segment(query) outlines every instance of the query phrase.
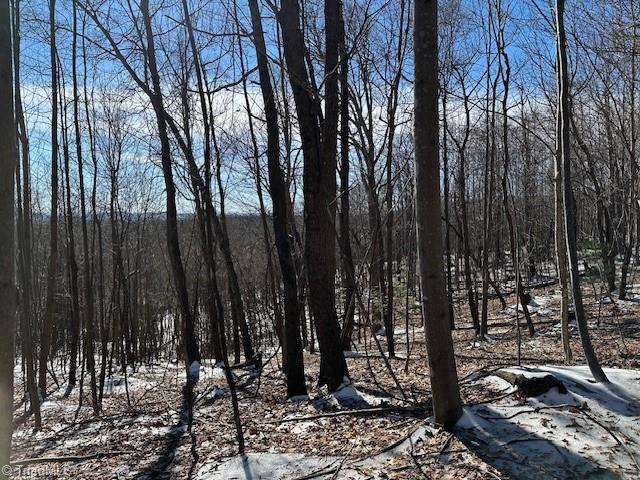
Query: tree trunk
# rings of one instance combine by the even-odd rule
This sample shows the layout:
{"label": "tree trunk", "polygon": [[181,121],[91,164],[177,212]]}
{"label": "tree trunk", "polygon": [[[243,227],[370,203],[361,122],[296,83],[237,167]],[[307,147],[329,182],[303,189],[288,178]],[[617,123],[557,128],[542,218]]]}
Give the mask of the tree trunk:
{"label": "tree trunk", "polygon": [[[36,384],[35,360],[36,356],[33,337],[33,264],[32,255],[33,247],[31,223],[32,219],[31,195],[30,156],[29,144],[21,99],[20,82],[20,1],[16,0],[14,4],[13,54],[14,74],[15,114],[20,139],[23,175],[22,182],[22,203],[20,203],[20,189],[18,185],[18,220],[19,274],[21,290],[20,305],[20,326],[25,356],[27,390],[36,425],[40,425],[41,419],[39,400]],[[20,171],[17,167],[16,174]]]}
{"label": "tree trunk", "polygon": [[349,376],[342,349],[340,329],[335,306],[335,232],[334,228],[336,181],[335,177],[338,110],[337,79],[338,53],[338,22],[339,4],[337,0],[325,0],[326,52],[325,59],[325,121],[320,118],[320,106],[309,90],[312,84],[305,63],[305,46],[300,24],[301,17],[297,0],[283,0],[278,19],[282,27],[284,52],[297,112],[304,159],[303,179],[304,191],[305,254],[310,297],[310,309],[316,328],[321,354],[320,376],[319,383],[327,385],[330,391],[335,391]]}
{"label": "tree trunk", "polygon": [[273,210],[273,223],[276,245],[284,287],[285,343],[287,386],[287,397],[307,394],[304,373],[303,349],[300,333],[300,317],[297,293],[298,292],[296,273],[292,253],[287,215],[289,193],[286,187],[284,175],[280,166],[280,157],[278,115],[268,67],[268,60],[257,0],[249,0],[260,82],[265,111],[267,131],[267,154],[269,179]]}
{"label": "tree trunk", "polygon": [[348,82],[349,58],[346,46],[346,39],[344,29],[343,4],[340,0],[339,29],[340,66],[339,71],[340,99],[340,209],[339,215],[340,231],[339,235],[340,241],[340,254],[344,291],[344,305],[341,340],[343,350],[351,350],[355,308],[355,280],[352,273],[354,269],[351,243],[350,210],[350,183],[349,174],[350,170],[349,151],[349,99]]}
{"label": "tree trunk", "polygon": [[426,344],[433,396],[435,421],[451,429],[462,414],[462,410],[450,326],[449,312],[443,268],[443,255],[440,196],[439,133],[438,98],[438,0],[416,0],[414,4],[414,131],[415,153],[415,191],[418,258],[422,288],[422,302]]}
{"label": "tree trunk", "polygon": [[49,8],[50,36],[51,86],[51,103],[52,107],[51,118],[51,193],[49,255],[49,260],[47,276],[47,288],[45,308],[45,316],[43,322],[39,360],[39,375],[38,384],[41,397],[46,397],[47,383],[47,366],[54,320],[55,307],[56,278],[58,270],[58,139],[57,135],[58,123],[58,80],[56,54],[56,37],[55,10],[56,0],[50,0]]}
{"label": "tree trunk", "polygon": [[[490,231],[491,217],[493,213],[493,202],[495,186],[496,133],[496,98],[498,75],[491,82],[491,41],[489,35],[487,41],[487,82],[486,87],[487,107],[491,99],[491,110],[486,112],[485,131],[485,162],[484,185],[482,255],[481,265],[482,271],[482,299],[480,325],[480,332],[481,338],[488,334],[488,291],[491,280],[489,269]],[[489,15],[491,18],[491,5],[489,1]],[[499,70],[503,66],[500,62]]]}
{"label": "tree trunk", "polygon": [[0,206],[0,243],[1,247],[0,252],[0,328],[2,332],[0,336],[0,464],[3,468],[0,476],[9,480],[10,475],[4,471],[10,461],[11,447],[13,403],[14,347],[16,320],[15,248],[14,229],[15,212],[14,189],[14,172],[18,161],[16,148],[15,123],[13,100],[12,39],[11,15],[8,0],[1,0],[0,5],[0,120],[7,130],[0,138]]}
{"label": "tree trunk", "polygon": [[171,154],[171,147],[164,112],[160,79],[156,63],[154,39],[149,10],[148,0],[142,0],[140,5],[147,43],[147,55],[149,71],[153,87],[151,99],[156,116],[158,132],[161,145],[161,160],[166,192],[166,225],[167,245],[173,274],[174,286],[179,303],[183,329],[187,368],[195,361],[201,361],[200,354],[195,335],[194,321],[189,302],[184,267],[182,263],[178,232],[176,200],[176,188],[173,178]]}
{"label": "tree trunk", "polygon": [[[87,223],[86,201],[80,123],[77,72],[77,1],[73,0],[73,42],[72,49],[73,101],[76,150],[78,167],[81,213],[81,219],[83,258],[84,317],[86,333],[85,344],[85,356],[90,377],[90,381],[93,409],[96,416],[100,411],[100,405],[98,401],[95,366],[95,349],[94,344],[95,330],[94,301],[91,275],[89,241]],[[88,72],[84,71],[85,79]]]}
{"label": "tree trunk", "polygon": [[577,235],[575,206],[571,181],[571,169],[569,127],[569,87],[565,29],[564,28],[564,0],[556,0],[556,19],[558,72],[558,113],[560,128],[560,139],[557,143],[559,148],[562,165],[564,212],[564,229],[568,260],[569,273],[571,281],[576,320],[586,360],[592,374],[597,382],[609,382],[599,363],[591,342],[586,316],[583,305],[578,268],[577,247]]}
{"label": "tree trunk", "polygon": [[563,182],[562,165],[562,147],[560,143],[562,135],[562,121],[561,116],[556,114],[556,152],[554,160],[554,194],[555,198],[554,207],[554,220],[555,224],[554,235],[556,254],[558,276],[561,293],[560,313],[561,331],[561,337],[565,361],[567,363],[572,362],[572,353],[570,345],[568,284],[566,239],[565,233],[564,220]]}
{"label": "tree trunk", "polygon": [[67,240],[67,263],[71,301],[71,326],[70,353],[68,382],[70,387],[76,385],[77,381],[77,368],[78,352],[80,337],[80,308],[78,278],[78,268],[75,250],[75,237],[73,221],[73,213],[71,199],[71,185],[69,144],[67,135],[68,127],[67,117],[64,106],[66,103],[64,83],[61,92],[61,109],[64,113],[62,117],[63,147],[64,187],[66,204],[64,208],[66,213],[65,217]]}
{"label": "tree trunk", "polygon": [[[444,203],[444,218],[445,224],[444,245],[446,262],[445,267],[445,272],[447,284],[447,295],[450,323],[451,321],[451,329],[455,329],[455,319],[453,305],[452,262],[451,249],[451,237],[449,197],[450,184],[448,144],[447,139],[447,97],[446,92],[442,92],[443,124],[444,135],[442,135],[443,147],[443,166],[444,176],[443,183],[444,189],[443,193]],[[407,299],[408,297],[408,286],[407,284]]]}
{"label": "tree trunk", "polygon": [[509,131],[508,118],[508,101],[511,70],[504,36],[505,25],[502,11],[498,10],[497,15],[498,19],[497,38],[497,43],[498,51],[504,61],[504,70],[500,66],[504,87],[504,92],[502,100],[502,121],[503,143],[503,163],[502,190],[503,204],[509,232],[509,238],[513,267],[516,278],[516,296],[522,307],[525,319],[531,336],[535,335],[535,330],[528,307],[528,298],[525,294],[519,268],[519,241],[517,237],[516,227],[515,223],[516,219],[509,200],[509,169],[510,163],[509,140],[508,135]]}

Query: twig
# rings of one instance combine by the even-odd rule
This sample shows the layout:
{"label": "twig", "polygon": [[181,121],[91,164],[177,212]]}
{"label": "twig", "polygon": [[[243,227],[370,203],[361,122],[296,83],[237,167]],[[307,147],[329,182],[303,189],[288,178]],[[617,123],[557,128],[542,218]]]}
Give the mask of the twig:
{"label": "twig", "polygon": [[286,418],[264,422],[262,424],[278,424],[288,422],[293,422],[310,420],[350,415],[363,416],[375,415],[381,413],[397,412],[418,413],[424,413],[424,408],[418,407],[407,407],[398,406],[394,407],[378,407],[374,408],[350,410],[340,411],[323,414],[319,414],[300,417],[296,417]]}
{"label": "twig", "polygon": [[453,433],[450,433],[443,443],[437,455],[436,459],[439,460],[440,456],[444,453],[452,439],[453,439],[454,435]]}
{"label": "twig", "polygon": [[608,432],[614,439],[626,452],[630,457],[634,463],[639,472],[640,470],[640,466],[637,461],[634,455],[622,440],[609,428],[604,424],[596,419],[585,410],[583,409],[579,409],[580,412],[589,419]]}
{"label": "twig", "polygon": [[488,403],[492,403],[496,401],[501,400],[510,396],[517,392],[518,391],[517,387],[514,391],[513,387],[509,387],[507,392],[504,393],[496,397],[481,401],[471,404],[469,404],[469,406],[486,404]]}
{"label": "twig", "polygon": [[112,456],[133,453],[130,451],[109,451],[105,452],[99,452],[94,454],[81,456],[65,456],[41,457],[29,458],[11,462],[11,466],[26,465],[45,463],[54,463],[77,462],[93,459],[97,459]]}
{"label": "twig", "polygon": [[336,480],[338,475],[345,463],[348,458],[349,455],[353,449],[355,445],[353,443],[338,465],[330,480]]}
{"label": "twig", "polygon": [[486,420],[508,420],[520,415],[524,414],[537,413],[543,410],[571,409],[572,408],[580,411],[579,405],[569,404],[560,404],[558,405],[537,407],[533,409],[529,410],[523,410],[507,416],[488,416],[477,414]]}
{"label": "twig", "polygon": [[427,479],[430,478],[423,469],[414,453],[414,446],[412,441],[411,446],[411,450],[410,448],[409,453],[418,470],[422,475],[422,477]]}
{"label": "twig", "polygon": [[341,460],[344,461],[344,459],[337,459],[326,466],[309,474],[291,479],[294,480],[308,480],[322,476],[332,474],[339,470],[340,467],[331,467],[335,464]]}

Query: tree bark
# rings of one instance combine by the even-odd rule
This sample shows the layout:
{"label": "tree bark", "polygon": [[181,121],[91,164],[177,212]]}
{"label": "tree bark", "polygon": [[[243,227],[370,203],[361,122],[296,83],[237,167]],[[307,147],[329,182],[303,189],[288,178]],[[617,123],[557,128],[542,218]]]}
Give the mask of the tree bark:
{"label": "tree bark", "polygon": [[343,2],[340,0],[339,29],[339,52],[340,56],[339,75],[340,101],[340,208],[339,216],[340,230],[339,236],[340,240],[340,255],[343,281],[344,285],[344,305],[341,340],[343,349],[350,350],[354,323],[355,303],[355,280],[352,273],[355,271],[353,263],[353,256],[351,244],[350,209],[350,191],[349,178],[350,172],[349,149],[349,97],[348,82],[349,58],[346,46],[346,40],[344,28],[344,21]]}
{"label": "tree bark", "polygon": [[558,65],[557,69],[558,95],[558,113],[560,128],[560,139],[557,143],[560,150],[559,154],[562,160],[562,169],[564,212],[564,229],[568,260],[569,274],[571,282],[576,320],[586,360],[592,374],[597,382],[609,383],[608,379],[601,367],[592,345],[583,304],[578,268],[577,247],[576,208],[571,181],[571,169],[569,127],[570,123],[569,114],[569,87],[566,39],[564,24],[564,0],[556,0],[556,15],[557,53]]}
{"label": "tree bark", "polygon": [[268,60],[260,13],[257,0],[249,0],[255,48],[264,107],[267,131],[267,155],[269,180],[273,209],[273,223],[276,245],[284,287],[285,343],[287,386],[287,397],[307,394],[304,373],[303,349],[300,331],[300,319],[297,280],[291,245],[291,237],[287,220],[288,200],[288,191],[280,164],[280,157],[278,115],[268,67]]}
{"label": "tree bark", "polygon": [[[0,328],[2,332],[0,336],[0,466],[10,465],[13,403],[14,347],[16,320],[15,248],[14,229],[15,212],[14,193],[14,172],[18,161],[16,147],[15,124],[13,97],[12,40],[11,14],[8,0],[1,0],[0,5],[0,120],[7,130],[0,138],[0,223],[1,227],[0,232],[0,282]],[[9,479],[10,475],[3,471],[1,478]]]}
{"label": "tree bark", "polygon": [[[35,424],[40,426],[41,418],[39,400],[36,384],[35,360],[36,356],[33,337],[33,263],[32,258],[33,246],[31,224],[32,219],[31,196],[30,155],[29,144],[21,99],[20,82],[20,1],[16,0],[13,5],[13,16],[14,22],[13,35],[13,49],[15,110],[16,120],[21,147],[22,169],[22,203],[18,202],[18,222],[19,274],[21,291],[20,304],[20,326],[25,357],[27,390],[34,415]],[[20,187],[18,186],[18,200],[20,200]],[[16,174],[20,171],[17,167]]]}
{"label": "tree bark", "polygon": [[41,397],[46,397],[47,368],[55,311],[56,278],[58,270],[58,139],[57,135],[58,123],[58,80],[56,54],[56,37],[55,10],[56,0],[50,0],[49,10],[50,34],[51,86],[51,104],[52,108],[51,117],[51,193],[49,253],[49,260],[47,276],[47,288],[45,308],[45,314],[42,331],[39,360],[39,369],[38,385]]}
{"label": "tree bark", "polygon": [[437,422],[451,429],[462,414],[462,410],[450,326],[449,312],[444,275],[440,194],[438,90],[438,0],[415,0],[414,5],[414,127],[415,157],[415,188],[417,243],[420,276],[422,287],[422,302],[426,343],[433,396],[434,415]]}
{"label": "tree bark", "polygon": [[315,324],[321,353],[321,359],[319,383],[327,385],[330,391],[335,391],[349,375],[342,348],[340,331],[335,304],[335,235],[334,230],[336,179],[336,146],[338,111],[337,78],[338,54],[337,16],[339,9],[338,0],[325,0],[326,51],[325,60],[325,116],[321,118],[319,101],[311,95],[312,84],[305,63],[305,46],[300,24],[301,17],[297,0],[283,0],[278,19],[282,27],[284,52],[297,112],[304,159],[303,179],[304,193],[305,255],[310,296],[309,301],[311,313]]}

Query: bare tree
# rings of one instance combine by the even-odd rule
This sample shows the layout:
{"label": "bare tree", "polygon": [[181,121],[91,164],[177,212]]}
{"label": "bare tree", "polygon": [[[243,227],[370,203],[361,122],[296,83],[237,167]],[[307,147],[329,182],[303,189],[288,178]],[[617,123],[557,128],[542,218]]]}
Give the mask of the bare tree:
{"label": "bare tree", "polygon": [[340,100],[340,164],[339,168],[340,186],[340,208],[339,212],[340,226],[340,253],[342,273],[344,288],[344,304],[342,328],[342,344],[344,350],[350,350],[354,323],[355,303],[355,278],[351,272],[355,271],[353,263],[353,255],[351,243],[350,204],[350,186],[349,131],[349,86],[348,82],[349,62],[349,54],[346,43],[343,2],[341,0],[340,5],[339,28],[339,47],[340,51],[339,78]]}
{"label": "bare tree", "polygon": [[578,267],[577,244],[576,206],[571,181],[570,135],[569,85],[566,37],[564,23],[564,0],[556,0],[556,40],[558,65],[557,69],[558,103],[557,113],[559,126],[560,140],[556,142],[560,152],[562,167],[564,213],[564,230],[568,262],[569,274],[571,281],[575,315],[586,360],[592,374],[597,382],[609,382],[600,365],[592,345],[583,304]]}
{"label": "bare tree", "polygon": [[14,340],[16,325],[16,306],[14,218],[15,207],[14,196],[14,172],[18,161],[16,148],[15,123],[13,100],[12,35],[11,14],[8,0],[3,0],[0,4],[0,119],[4,125],[9,126],[8,130],[0,139],[0,223],[2,227],[0,231],[0,293],[0,328],[2,332],[0,339],[0,464],[3,468],[0,476],[9,480],[10,475],[5,468],[10,463],[12,427],[13,395]]}
{"label": "bare tree", "polygon": [[[77,0],[73,0],[73,33],[72,56],[73,106],[76,152],[77,159],[80,196],[81,213],[82,246],[83,256],[82,275],[84,294],[84,327],[86,332],[85,343],[85,358],[87,369],[90,375],[90,384],[94,413],[99,414],[100,406],[98,400],[95,365],[95,335],[94,296],[91,273],[91,260],[93,253],[89,248],[89,238],[87,222],[87,214],[82,147],[80,120],[77,62],[78,17]],[[87,72],[83,72],[86,80]]]}
{"label": "bare tree", "polygon": [[16,0],[13,5],[13,50],[15,111],[21,158],[21,168],[16,168],[17,197],[18,201],[18,245],[19,251],[18,270],[20,289],[20,329],[22,334],[23,350],[25,358],[27,391],[36,424],[41,424],[39,399],[36,383],[35,361],[36,355],[33,336],[34,309],[33,304],[33,251],[31,203],[31,172],[29,142],[23,110],[20,84],[20,1]]}
{"label": "bare tree", "polygon": [[287,397],[307,394],[304,374],[303,349],[300,334],[300,318],[297,291],[297,280],[290,240],[290,229],[287,212],[289,200],[289,194],[280,164],[278,114],[268,66],[268,59],[259,8],[256,0],[249,0],[249,4],[253,29],[253,40],[255,45],[267,130],[267,155],[270,191],[273,207],[273,224],[277,251],[284,285],[285,343],[287,386]]}
{"label": "bare tree", "polygon": [[310,299],[310,308],[315,324],[321,353],[320,384],[327,384],[330,391],[336,390],[343,382],[348,373],[340,339],[340,327],[337,318],[335,296],[335,273],[336,269],[334,219],[335,215],[337,126],[338,122],[338,83],[337,79],[338,51],[339,3],[335,0],[325,0],[326,53],[325,58],[325,114],[322,118],[319,99],[312,94],[313,83],[305,61],[306,48],[300,25],[301,18],[298,0],[284,0],[277,17],[282,27],[284,52],[297,112],[304,158],[305,244],[305,255]]}
{"label": "bare tree", "polygon": [[438,0],[414,1],[414,103],[415,185],[417,244],[426,343],[433,396],[433,406],[436,421],[451,429],[462,414],[462,410],[450,326],[449,312],[444,274],[441,217],[439,145],[438,84]]}
{"label": "bare tree", "polygon": [[43,322],[39,359],[39,369],[38,386],[41,396],[45,398],[47,391],[47,368],[51,339],[55,318],[56,302],[55,295],[57,283],[56,278],[58,271],[58,151],[58,83],[56,37],[56,0],[50,0],[49,6],[51,81],[51,192],[49,252],[49,261],[47,275],[47,287],[45,311],[45,316]]}

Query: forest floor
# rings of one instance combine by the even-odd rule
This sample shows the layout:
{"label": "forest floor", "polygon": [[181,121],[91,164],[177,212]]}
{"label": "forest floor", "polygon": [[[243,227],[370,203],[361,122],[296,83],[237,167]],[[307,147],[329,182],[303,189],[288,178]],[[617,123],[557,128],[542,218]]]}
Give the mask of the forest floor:
{"label": "forest floor", "polygon": [[[607,297],[600,299],[586,286],[585,301],[596,351],[618,389],[605,392],[592,387],[587,370],[551,368],[564,365],[558,318],[559,296],[555,285],[532,290],[532,312],[537,334],[530,338],[524,323],[521,328],[521,364],[529,367],[515,372],[533,375],[552,373],[570,390],[566,396],[554,389],[537,398],[522,398],[508,382],[494,375],[502,368],[518,365],[515,308],[502,309],[497,299],[490,302],[489,339],[477,343],[463,299],[455,301],[457,328],[453,333],[465,415],[452,436],[430,423],[430,390],[423,331],[418,325],[418,305],[412,301],[407,332],[403,305],[398,308],[395,336],[397,357],[389,360],[397,385],[364,327],[356,351],[346,355],[353,383],[333,396],[315,387],[319,366],[319,353],[305,352],[305,368],[310,399],[287,403],[284,378],[279,369],[279,356],[265,354],[265,366],[260,374],[249,370],[234,370],[239,394],[247,457],[238,457],[231,405],[223,371],[204,360],[197,389],[192,432],[187,432],[187,414],[182,405],[183,365],[169,360],[128,372],[126,383],[120,374],[107,381],[101,417],[93,417],[87,386],[80,409],[78,388],[67,393],[65,384],[57,385],[42,406],[43,429],[34,433],[32,417],[24,413],[22,373],[16,368],[15,427],[12,458],[15,478],[103,479],[108,478],[190,478],[203,479],[250,478],[323,479],[338,478],[439,479],[534,478],[640,478],[640,431],[625,431],[624,426],[640,425],[640,303]],[[585,364],[576,328],[571,326],[572,365]],[[616,401],[606,405],[606,395]],[[377,337],[386,349],[384,336]],[[506,301],[515,305],[513,294]],[[600,454],[589,453],[597,447]]]}

